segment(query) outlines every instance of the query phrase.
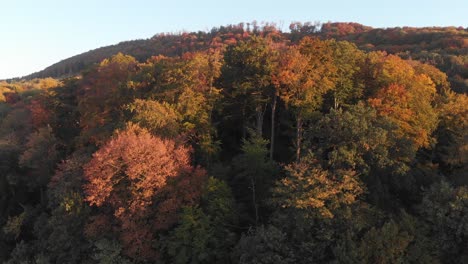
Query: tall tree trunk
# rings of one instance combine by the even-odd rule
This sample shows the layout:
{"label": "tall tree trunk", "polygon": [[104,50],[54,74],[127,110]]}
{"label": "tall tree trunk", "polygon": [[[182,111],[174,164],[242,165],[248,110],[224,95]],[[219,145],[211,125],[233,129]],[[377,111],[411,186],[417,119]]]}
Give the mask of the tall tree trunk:
{"label": "tall tree trunk", "polygon": [[296,161],[299,162],[300,160],[301,151],[302,133],[302,127],[303,123],[301,114],[299,114],[297,115],[296,124]]}
{"label": "tall tree trunk", "polygon": [[275,117],[277,101],[277,94],[273,95],[273,98],[271,110],[271,129],[270,148],[270,157],[269,155],[270,160],[273,160],[274,147],[275,129]]}
{"label": "tall tree trunk", "polygon": [[245,104],[243,104],[242,109],[242,138],[245,139],[246,139],[247,130],[247,126],[246,122],[247,124],[246,117],[245,119],[246,113],[244,112],[246,112],[245,108],[246,108]]}
{"label": "tall tree trunk", "polygon": [[254,208],[255,216],[255,224],[257,227],[259,218],[258,206],[256,198],[256,188],[255,179],[253,178],[251,178],[251,184],[252,196],[252,200]]}
{"label": "tall tree trunk", "polygon": [[256,107],[256,131],[258,135],[262,136],[263,124],[264,114],[264,110],[262,106],[263,105],[260,105]]}
{"label": "tall tree trunk", "polygon": [[342,83],[340,80],[338,84],[335,88],[334,93],[333,91],[334,103],[334,107],[335,111],[337,108],[338,110],[339,104],[340,103],[338,98],[337,97],[337,89],[342,89],[343,85],[342,87]]}

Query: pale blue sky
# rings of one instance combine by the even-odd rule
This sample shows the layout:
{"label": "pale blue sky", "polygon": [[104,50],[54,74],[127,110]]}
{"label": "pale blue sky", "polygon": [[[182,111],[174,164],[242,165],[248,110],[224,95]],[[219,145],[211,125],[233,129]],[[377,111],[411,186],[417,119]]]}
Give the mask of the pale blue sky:
{"label": "pale blue sky", "polygon": [[285,28],[291,21],[356,22],[375,27],[414,26],[468,26],[468,0],[433,0],[419,1],[404,0],[382,1],[360,0],[349,1],[327,0],[314,1],[296,0],[264,0],[260,1],[236,0],[227,1],[205,0],[164,1],[126,0],[0,0],[0,79],[25,75],[42,69],[65,58],[96,48],[126,40],[148,38],[159,32],[172,32],[206,30],[223,25],[256,20],[284,24]]}

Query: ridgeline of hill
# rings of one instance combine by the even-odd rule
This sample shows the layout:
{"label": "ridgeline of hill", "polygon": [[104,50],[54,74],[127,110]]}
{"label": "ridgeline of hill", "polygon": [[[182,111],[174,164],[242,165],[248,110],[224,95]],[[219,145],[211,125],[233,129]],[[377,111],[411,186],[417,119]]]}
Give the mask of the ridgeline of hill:
{"label": "ridgeline of hill", "polygon": [[289,39],[294,42],[305,36],[315,36],[325,39],[334,38],[338,40],[346,40],[354,43],[361,49],[367,51],[381,50],[391,54],[395,54],[405,59],[413,59],[434,65],[447,74],[453,90],[460,93],[468,93],[468,29],[461,27],[432,27],[416,28],[412,27],[374,28],[355,23],[326,23],[321,25],[308,23],[294,23],[289,26],[289,32],[282,32],[272,24],[265,24],[261,26],[254,23],[241,23],[237,25],[222,26],[207,32],[200,31],[188,33],[172,34],[158,34],[148,39],[126,41],[113,45],[99,48],[65,59],[42,70],[24,77],[24,79],[43,78],[49,77],[58,78],[73,76],[95,64],[120,52],[134,57],[142,63],[152,56],[158,55],[173,56],[189,52],[205,50],[211,46],[222,43],[227,44],[233,43],[252,34],[263,34],[270,31],[276,31],[279,36]]}

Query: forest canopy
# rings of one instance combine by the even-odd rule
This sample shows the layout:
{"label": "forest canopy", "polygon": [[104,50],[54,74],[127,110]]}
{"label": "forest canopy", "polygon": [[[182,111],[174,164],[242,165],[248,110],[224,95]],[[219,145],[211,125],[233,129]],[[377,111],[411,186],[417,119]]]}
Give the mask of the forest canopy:
{"label": "forest canopy", "polygon": [[133,41],[98,49],[63,61],[25,79],[0,81],[0,262],[7,263],[463,263],[468,262],[468,163],[467,30],[462,28],[399,28],[375,29],[355,23],[292,23],[287,33],[270,24],[248,23],[217,28],[207,32],[157,35],[148,40]]}

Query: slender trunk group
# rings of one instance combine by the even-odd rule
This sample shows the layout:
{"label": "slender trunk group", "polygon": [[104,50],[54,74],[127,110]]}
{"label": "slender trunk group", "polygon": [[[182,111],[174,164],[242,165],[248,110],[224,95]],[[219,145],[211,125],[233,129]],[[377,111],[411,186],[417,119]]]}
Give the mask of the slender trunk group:
{"label": "slender trunk group", "polygon": [[242,125],[242,138],[244,138],[245,139],[247,135],[247,129],[246,112],[246,108],[245,104],[243,104],[242,109],[242,120],[243,124]]}
{"label": "slender trunk group", "polygon": [[300,160],[301,150],[302,134],[302,130],[303,122],[302,117],[299,113],[296,118],[296,161],[299,162]]}
{"label": "slender trunk group", "polygon": [[256,198],[256,189],[255,178],[251,178],[251,184],[252,196],[252,200],[254,208],[255,214],[255,223],[256,227],[258,225],[259,217],[259,213],[258,206]]}
{"label": "slender trunk group", "polygon": [[[275,117],[276,113],[277,101],[278,96],[274,95],[272,98],[271,107],[271,125],[270,144],[269,159],[273,160],[274,147],[275,141]],[[295,146],[296,150],[295,151],[296,161],[300,161],[303,129],[303,120],[302,115],[298,112],[296,119],[296,139]],[[259,135],[263,135],[263,125],[265,109],[260,105],[256,107],[256,133]],[[243,134],[243,138],[247,137],[246,136],[246,125],[244,122]],[[242,110],[243,117],[245,117],[245,106]],[[338,103],[335,97],[335,108]]]}
{"label": "slender trunk group", "polygon": [[274,145],[275,131],[275,116],[277,101],[277,97],[276,93],[273,97],[271,109],[271,128],[270,147],[270,157],[269,155],[270,160],[273,160]]}
{"label": "slender trunk group", "polygon": [[[295,146],[296,150],[295,151],[296,161],[300,161],[302,143],[303,125],[303,120],[302,115],[298,112],[296,119],[296,139]],[[277,97],[276,95],[272,97],[271,112],[271,126],[270,143],[269,160],[273,160],[274,147],[275,141],[275,118],[277,103]],[[256,132],[260,135],[264,134],[262,129],[263,125],[264,113],[263,109],[260,105],[256,110]],[[244,131],[243,137],[246,136]]]}

